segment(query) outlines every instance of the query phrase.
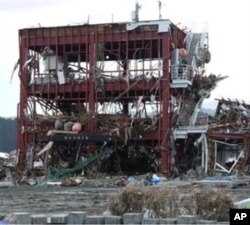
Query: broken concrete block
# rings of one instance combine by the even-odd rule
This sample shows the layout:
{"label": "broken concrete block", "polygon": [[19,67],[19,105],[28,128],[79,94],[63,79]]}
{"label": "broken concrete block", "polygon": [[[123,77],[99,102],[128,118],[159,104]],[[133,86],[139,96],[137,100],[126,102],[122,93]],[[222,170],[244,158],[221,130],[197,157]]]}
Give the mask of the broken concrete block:
{"label": "broken concrete block", "polygon": [[197,224],[197,216],[191,215],[180,215],[182,216],[178,216],[177,220],[177,224]]}
{"label": "broken concrete block", "polygon": [[177,224],[177,219],[175,218],[164,218],[160,219],[160,224],[171,224],[172,225]]}
{"label": "broken concrete block", "polygon": [[122,217],[120,216],[116,216],[108,215],[110,216],[105,216],[105,224],[122,224]]}
{"label": "broken concrete block", "polygon": [[70,212],[68,216],[68,224],[85,224],[86,219],[87,215],[87,213],[85,212],[80,212],[76,211],[74,212]]}
{"label": "broken concrete block", "polygon": [[105,219],[104,216],[87,216],[86,219],[86,224],[104,224],[105,223]]}
{"label": "broken concrete block", "polygon": [[68,214],[55,214],[51,216],[51,224],[67,224],[68,220]]}
{"label": "broken concrete block", "polygon": [[127,213],[123,215],[123,223],[126,224],[141,224],[143,219],[143,214],[141,213]]}
{"label": "broken concrete block", "polygon": [[160,220],[157,218],[146,218],[142,220],[142,224],[159,224]]}
{"label": "broken concrete block", "polygon": [[21,213],[14,213],[13,215],[16,221],[16,224],[27,224],[27,225],[31,224],[31,217],[29,213],[23,212]]}
{"label": "broken concrete block", "polygon": [[32,215],[31,218],[31,223],[33,224],[37,224],[39,225],[42,224],[40,225],[47,224],[47,216],[43,215]]}

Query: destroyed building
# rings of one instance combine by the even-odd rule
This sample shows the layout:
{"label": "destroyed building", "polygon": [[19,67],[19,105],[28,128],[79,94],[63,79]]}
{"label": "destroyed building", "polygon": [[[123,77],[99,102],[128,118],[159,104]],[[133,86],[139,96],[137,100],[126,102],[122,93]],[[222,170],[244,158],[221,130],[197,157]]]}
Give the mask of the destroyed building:
{"label": "destroyed building", "polygon": [[207,135],[209,142],[209,157],[208,155],[209,162],[210,172],[214,171],[221,172],[228,175],[234,171],[240,174],[246,173],[249,174],[250,156],[250,105],[243,101],[227,99],[217,99],[218,103],[215,113],[214,117],[210,119],[209,129],[208,130]]}
{"label": "destroyed building", "polygon": [[208,172],[208,142],[207,138],[208,122],[208,116],[201,113],[201,106],[205,98],[209,97],[210,92],[223,77],[213,75],[205,76],[205,64],[210,62],[208,34],[187,32],[178,27],[169,20],[135,21],[127,23],[86,24],[74,26],[28,28],[19,30],[19,43],[20,55],[19,59],[20,97],[20,102],[18,106],[18,136],[17,140],[18,154],[17,176],[21,176],[26,171],[33,171],[40,166],[45,173],[60,176],[89,170],[95,166],[109,172],[139,172],[160,171],[168,176],[172,173],[173,168],[177,168],[180,173],[200,166],[204,172]]}

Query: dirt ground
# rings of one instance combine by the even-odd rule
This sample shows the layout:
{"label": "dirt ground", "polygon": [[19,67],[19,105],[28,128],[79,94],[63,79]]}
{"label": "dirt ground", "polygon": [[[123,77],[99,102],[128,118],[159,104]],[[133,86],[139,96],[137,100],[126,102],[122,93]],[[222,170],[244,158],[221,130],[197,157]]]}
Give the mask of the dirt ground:
{"label": "dirt ground", "polygon": [[44,213],[66,212],[73,211],[85,211],[89,214],[101,214],[107,210],[107,199],[110,194],[117,190],[110,188],[109,189],[103,188],[94,188],[72,187],[41,187],[21,186],[19,187],[14,187],[2,189],[0,191],[0,214],[8,214],[16,212]]}
{"label": "dirt ground", "polygon": [[[35,214],[40,213],[44,213],[48,214],[58,212],[82,211],[86,211],[89,215],[98,214],[102,214],[108,210],[107,204],[107,200],[110,195],[120,190],[120,187],[114,188],[108,187],[97,187],[93,188],[85,186],[69,187],[60,187],[56,186],[48,187],[28,186],[19,186],[7,188],[0,188],[0,214],[10,214],[16,212],[29,212]],[[243,200],[250,197],[250,185],[245,183],[244,185],[240,185],[236,188],[229,187],[232,185],[216,184],[216,188],[222,188],[227,193],[231,193],[235,201]],[[176,183],[168,183],[167,181],[166,185],[176,186],[181,194],[187,194],[190,190],[199,186],[211,186],[211,184],[199,184],[178,182]]]}

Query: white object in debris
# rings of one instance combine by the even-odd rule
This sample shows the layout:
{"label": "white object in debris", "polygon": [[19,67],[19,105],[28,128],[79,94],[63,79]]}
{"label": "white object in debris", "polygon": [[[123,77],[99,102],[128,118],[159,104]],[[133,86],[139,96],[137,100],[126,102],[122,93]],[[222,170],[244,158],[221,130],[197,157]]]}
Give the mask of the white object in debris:
{"label": "white object in debris", "polygon": [[152,177],[151,182],[154,184],[156,184],[167,181],[168,180],[164,177],[160,177],[155,174],[153,174]]}
{"label": "white object in debris", "polygon": [[49,186],[61,186],[62,184],[62,182],[53,182],[50,181],[46,182],[46,185]]}
{"label": "white object in debris", "polygon": [[229,109],[229,107],[224,104],[222,104],[221,107],[224,111],[228,111]]}
{"label": "white object in debris", "polygon": [[156,95],[151,95],[150,98],[151,103],[155,103],[155,99],[156,101],[155,96]]}
{"label": "white object in debris", "polygon": [[0,158],[7,159],[9,159],[9,154],[4,152],[0,152]]}
{"label": "white object in debris", "polygon": [[35,179],[29,178],[31,179],[28,179],[26,183],[31,186],[33,186],[37,184],[37,181]]}
{"label": "white object in debris", "polygon": [[142,106],[142,104],[143,96],[139,96],[137,104],[137,108],[140,108],[138,107]]}
{"label": "white object in debris", "polygon": [[64,72],[62,71],[58,71],[57,75],[58,73],[58,81],[60,85],[65,84],[66,83],[64,75]]}
{"label": "white object in debris", "polygon": [[45,59],[44,62],[44,67],[46,71],[52,70],[56,70],[61,71],[63,70],[63,66],[62,57],[58,56],[58,57],[54,55],[55,56],[51,56],[51,55]]}
{"label": "white object in debris", "polygon": [[55,142],[51,141],[37,154],[38,156],[51,149],[54,143]]}
{"label": "white object in debris", "polygon": [[153,174],[152,178],[155,179],[160,180],[160,176],[159,178],[156,174]]}
{"label": "white object in debris", "polygon": [[81,184],[82,182],[82,180],[78,178],[76,178],[75,181],[77,184]]}
{"label": "white object in debris", "polygon": [[40,158],[39,160],[34,162],[33,165],[34,168],[40,168],[44,166],[44,164],[42,160]]}
{"label": "white object in debris", "polygon": [[13,182],[9,182],[5,181],[7,182],[0,182],[0,188],[4,188],[13,187],[14,186]]}
{"label": "white object in debris", "polygon": [[246,199],[243,199],[245,200],[239,201],[234,203],[235,208],[242,209],[250,209],[250,198]]}

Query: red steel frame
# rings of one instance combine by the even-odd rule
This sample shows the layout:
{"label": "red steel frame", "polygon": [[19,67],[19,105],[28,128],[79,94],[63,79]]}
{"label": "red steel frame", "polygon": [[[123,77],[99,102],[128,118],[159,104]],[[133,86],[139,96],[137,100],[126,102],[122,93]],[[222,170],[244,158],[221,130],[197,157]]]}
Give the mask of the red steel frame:
{"label": "red steel frame", "polygon": [[[26,167],[26,154],[29,143],[37,143],[42,141],[47,132],[36,132],[36,104],[29,103],[29,97],[38,97],[43,100],[45,105],[49,105],[52,102],[58,102],[60,98],[69,101],[79,101],[88,103],[89,107],[87,112],[88,118],[88,123],[86,127],[86,133],[91,134],[101,134],[95,125],[96,105],[99,101],[109,101],[112,97],[117,99],[129,102],[141,95],[144,95],[155,87],[156,83],[156,79],[145,80],[147,79],[133,80],[129,80],[129,91],[124,91],[128,87],[128,83],[121,79],[117,79],[114,81],[105,81],[105,95],[99,95],[96,91],[96,68],[98,61],[98,55],[97,53],[98,43],[107,43],[111,47],[107,50],[103,50],[105,53],[110,52],[117,54],[114,60],[122,60],[124,73],[128,70],[128,65],[133,55],[138,59],[147,57],[149,61],[157,60],[161,60],[161,76],[156,97],[161,107],[161,114],[157,129],[142,137],[143,141],[157,147],[161,152],[161,171],[168,175],[170,170],[169,132],[171,128],[171,113],[169,113],[171,92],[170,84],[171,84],[170,68],[171,52],[174,45],[179,48],[184,45],[184,41],[185,33],[181,30],[171,23],[169,32],[159,32],[157,24],[147,24],[130,31],[126,29],[126,23],[114,23],[110,24],[105,24],[74,26],[43,28],[32,28],[19,30],[20,74],[20,101],[17,114],[18,126],[17,146],[19,155],[18,160],[17,175],[21,175]],[[75,47],[87,66],[86,78],[84,81],[75,83],[67,83],[60,86],[58,82],[48,85],[29,83],[27,76],[27,72],[24,66],[32,50],[35,55],[41,53],[41,49],[49,45],[54,51],[56,55],[65,54],[66,48],[71,48],[68,52],[72,52]],[[135,56],[141,47],[144,56]],[[138,71],[144,74],[151,71],[146,71],[143,68]],[[29,114],[29,121],[26,114],[28,108]],[[34,74],[39,74],[34,67]],[[57,80],[57,74],[54,75]],[[112,71],[115,73],[120,71]],[[31,127],[35,129],[27,129]]]}

